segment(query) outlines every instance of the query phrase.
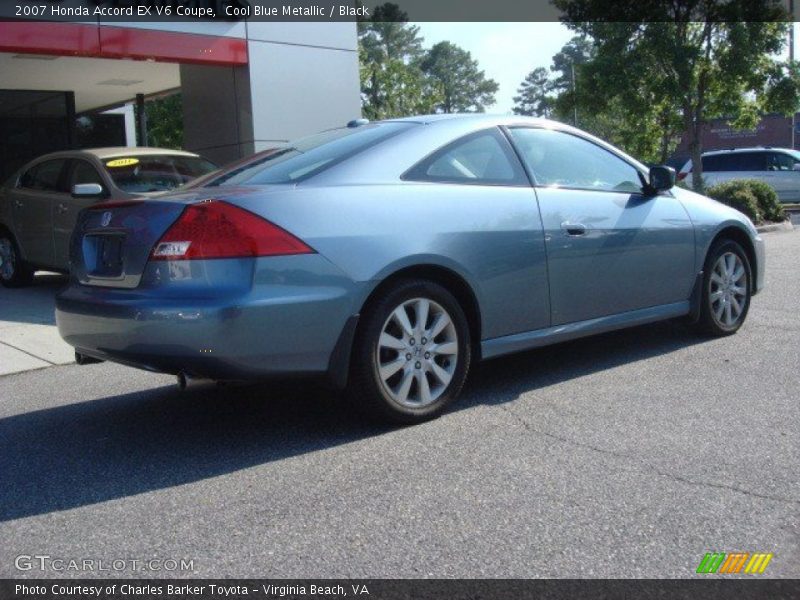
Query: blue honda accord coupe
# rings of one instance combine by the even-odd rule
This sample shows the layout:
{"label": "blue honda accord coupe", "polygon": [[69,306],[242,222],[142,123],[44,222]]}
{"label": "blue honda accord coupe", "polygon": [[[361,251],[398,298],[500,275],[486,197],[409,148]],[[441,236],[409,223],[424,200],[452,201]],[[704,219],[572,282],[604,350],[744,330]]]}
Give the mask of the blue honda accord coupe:
{"label": "blue honda accord coupe", "polygon": [[200,183],[171,196],[94,205],[82,212],[70,244],[71,281],[56,301],[59,332],[82,360],[109,360],[153,371],[218,380],[251,380],[290,375],[324,375],[378,414],[400,422],[416,422],[436,416],[460,394],[472,362],[587,335],[675,317],[688,317],[704,332],[717,335],[736,333],[746,317],[752,296],[763,287],[764,243],[745,215],[698,194],[674,187],[674,171],[665,167],[648,168],[608,144],[564,124],[531,118],[454,115],[409,118],[372,123],[362,121],[270,149],[204,178]]}

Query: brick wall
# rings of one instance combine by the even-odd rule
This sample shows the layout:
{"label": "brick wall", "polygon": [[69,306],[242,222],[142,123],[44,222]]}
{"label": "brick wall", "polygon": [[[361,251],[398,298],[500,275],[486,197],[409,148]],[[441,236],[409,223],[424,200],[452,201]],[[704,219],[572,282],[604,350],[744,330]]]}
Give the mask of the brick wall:
{"label": "brick wall", "polygon": [[[791,118],[775,114],[764,116],[754,130],[735,130],[723,119],[718,119],[705,124],[703,134],[703,150],[707,151],[756,146],[791,147]],[[689,157],[687,136],[684,136],[668,162],[672,165],[682,166]],[[800,133],[797,133],[795,143],[795,148],[800,147]],[[797,114],[796,123],[800,124],[800,113]]]}

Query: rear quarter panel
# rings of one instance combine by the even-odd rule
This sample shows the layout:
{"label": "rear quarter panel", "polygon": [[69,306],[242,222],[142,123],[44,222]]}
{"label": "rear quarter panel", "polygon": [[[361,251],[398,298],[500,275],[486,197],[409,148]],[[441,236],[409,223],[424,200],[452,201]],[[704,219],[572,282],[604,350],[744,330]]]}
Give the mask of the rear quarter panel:
{"label": "rear quarter panel", "polygon": [[484,339],[549,326],[550,310],[543,233],[534,191],[528,187],[511,187],[400,182],[388,184],[297,187],[293,193],[275,196],[267,202],[254,193],[238,199],[237,204],[262,215],[297,236],[346,273],[356,282],[366,282],[360,304],[384,278],[404,268],[416,265],[434,265],[446,268],[460,275],[472,288],[480,305]]}

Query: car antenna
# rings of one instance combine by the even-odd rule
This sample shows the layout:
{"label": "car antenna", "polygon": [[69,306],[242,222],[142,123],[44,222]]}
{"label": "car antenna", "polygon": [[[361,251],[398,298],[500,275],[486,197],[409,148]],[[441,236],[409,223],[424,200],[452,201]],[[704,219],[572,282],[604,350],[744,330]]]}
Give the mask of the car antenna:
{"label": "car antenna", "polygon": [[350,121],[347,123],[347,127],[350,128],[354,128],[362,126],[367,124],[370,122],[369,119],[362,118],[358,118]]}

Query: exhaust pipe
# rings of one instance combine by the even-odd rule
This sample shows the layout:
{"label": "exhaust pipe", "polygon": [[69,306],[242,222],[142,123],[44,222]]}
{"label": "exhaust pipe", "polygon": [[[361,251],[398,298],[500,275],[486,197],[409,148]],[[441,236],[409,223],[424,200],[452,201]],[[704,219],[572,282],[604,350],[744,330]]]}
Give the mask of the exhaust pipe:
{"label": "exhaust pipe", "polygon": [[99,363],[105,362],[103,360],[92,357],[75,351],[75,360],[76,364],[81,365],[85,365]]}
{"label": "exhaust pipe", "polygon": [[176,380],[179,391],[183,391],[187,389],[188,383],[188,379],[187,375],[183,372],[179,372],[176,376]]}

